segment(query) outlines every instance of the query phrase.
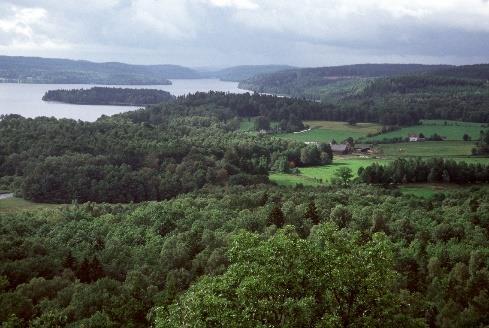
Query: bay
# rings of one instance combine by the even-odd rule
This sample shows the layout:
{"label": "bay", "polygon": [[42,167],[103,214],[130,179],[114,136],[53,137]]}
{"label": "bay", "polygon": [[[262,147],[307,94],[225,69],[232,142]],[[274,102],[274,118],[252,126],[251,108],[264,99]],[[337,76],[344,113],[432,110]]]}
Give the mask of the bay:
{"label": "bay", "polygon": [[[46,102],[42,101],[42,97],[46,91],[58,89],[78,89],[83,88],[87,89],[96,86],[104,86],[106,85],[48,84],[26,84],[0,83],[0,115],[5,114],[17,114],[27,117],[34,117],[43,116],[61,118],[67,118],[85,121],[94,121],[102,115],[111,115],[136,109],[139,107],[125,106],[83,105],[66,104],[54,102]],[[238,82],[223,81],[216,79],[180,79],[176,80],[171,80],[173,85],[142,85],[120,86],[106,86],[109,87],[158,89],[167,91],[174,95],[178,96],[198,92],[219,91],[235,93],[243,93],[248,91],[238,88]]]}

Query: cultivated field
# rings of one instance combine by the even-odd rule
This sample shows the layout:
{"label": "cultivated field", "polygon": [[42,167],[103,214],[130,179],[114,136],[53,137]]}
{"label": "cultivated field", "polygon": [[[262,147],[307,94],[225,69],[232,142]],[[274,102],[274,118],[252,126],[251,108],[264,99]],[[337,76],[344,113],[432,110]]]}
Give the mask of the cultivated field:
{"label": "cultivated field", "polygon": [[423,120],[421,125],[417,125],[403,128],[399,130],[390,132],[373,137],[367,139],[370,141],[380,141],[384,139],[397,138],[405,138],[409,136],[409,134],[418,134],[422,133],[425,137],[429,137],[435,134],[446,137],[449,140],[463,140],[463,135],[468,134],[472,140],[479,140],[480,131],[487,128],[484,124],[467,122],[466,122],[431,120]]}
{"label": "cultivated field", "polygon": [[350,137],[356,139],[367,136],[367,134],[376,132],[382,127],[378,124],[374,123],[359,123],[355,125],[350,125],[345,122],[321,121],[307,121],[303,123],[310,126],[311,130],[306,132],[298,133],[289,133],[279,134],[275,136],[287,139],[303,142],[321,142],[330,143],[334,138],[338,143]]}

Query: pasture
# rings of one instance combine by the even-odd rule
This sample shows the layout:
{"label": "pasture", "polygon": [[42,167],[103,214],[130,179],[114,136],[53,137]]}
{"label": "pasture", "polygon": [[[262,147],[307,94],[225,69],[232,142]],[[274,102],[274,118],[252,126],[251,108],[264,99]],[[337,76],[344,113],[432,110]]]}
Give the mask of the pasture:
{"label": "pasture", "polygon": [[3,199],[0,200],[0,213],[5,212],[11,212],[27,210],[49,209],[56,208],[63,205],[53,204],[36,203],[22,199],[23,198],[14,197],[13,198]]}
{"label": "pasture", "polygon": [[425,137],[429,137],[435,134],[446,137],[448,141],[459,141],[463,140],[463,135],[468,134],[472,140],[478,140],[480,135],[480,131],[487,128],[484,124],[468,122],[447,121],[435,120],[422,120],[420,125],[411,126],[402,128],[402,129],[386,133],[373,137],[368,138],[368,141],[382,141],[383,139],[400,138],[405,138],[412,134],[418,134],[422,133]]}
{"label": "pasture", "polygon": [[275,135],[281,138],[302,142],[319,142],[330,143],[334,138],[338,143],[350,137],[354,139],[358,139],[362,137],[366,137],[368,133],[376,133],[381,127],[381,125],[374,123],[359,123],[355,125],[351,125],[346,122],[324,121],[305,121],[304,124],[309,126],[311,130],[299,133],[285,133]]}
{"label": "pasture", "polygon": [[472,154],[472,150],[475,146],[474,142],[454,141],[427,141],[425,142],[412,142],[388,144],[380,144],[375,147],[379,152],[379,156],[389,158],[396,157],[394,158],[403,157],[433,157],[454,158],[467,157]]}

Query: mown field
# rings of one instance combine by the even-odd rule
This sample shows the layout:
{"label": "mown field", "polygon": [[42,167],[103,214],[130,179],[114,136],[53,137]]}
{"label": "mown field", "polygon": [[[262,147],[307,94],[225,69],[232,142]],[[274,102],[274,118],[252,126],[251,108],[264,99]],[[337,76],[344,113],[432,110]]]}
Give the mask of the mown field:
{"label": "mown field", "polygon": [[404,143],[384,144],[380,144],[375,147],[379,152],[379,156],[390,158],[393,157],[397,158],[400,157],[433,157],[456,158],[466,158],[472,155],[472,150],[475,146],[475,142],[453,141],[429,141],[425,142],[412,142]]}
{"label": "mown field", "polygon": [[340,142],[350,137],[356,139],[367,136],[367,134],[377,132],[381,127],[381,125],[374,123],[359,123],[355,125],[351,125],[345,122],[321,121],[305,121],[304,124],[310,126],[311,130],[299,133],[290,133],[278,134],[275,136],[282,138],[303,142],[321,142],[330,143],[333,139]]}
{"label": "mown field", "polygon": [[370,141],[380,141],[384,139],[397,138],[405,138],[412,134],[418,134],[423,133],[425,137],[429,137],[435,134],[446,137],[449,140],[463,140],[463,135],[466,134],[470,136],[472,140],[479,140],[480,131],[486,129],[486,125],[478,123],[450,121],[430,120],[423,120],[422,124],[403,128],[399,130],[386,133],[373,137],[367,139]]}

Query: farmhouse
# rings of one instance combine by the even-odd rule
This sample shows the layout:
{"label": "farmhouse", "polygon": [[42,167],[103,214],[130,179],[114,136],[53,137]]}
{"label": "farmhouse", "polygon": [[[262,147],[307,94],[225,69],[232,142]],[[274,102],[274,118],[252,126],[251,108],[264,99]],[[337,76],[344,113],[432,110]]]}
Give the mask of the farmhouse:
{"label": "farmhouse", "polygon": [[355,152],[360,153],[367,153],[371,150],[372,146],[373,145],[367,144],[355,144],[355,146],[353,148]]}
{"label": "farmhouse", "polygon": [[351,152],[351,146],[348,144],[330,144],[332,152],[336,154],[347,154]]}

